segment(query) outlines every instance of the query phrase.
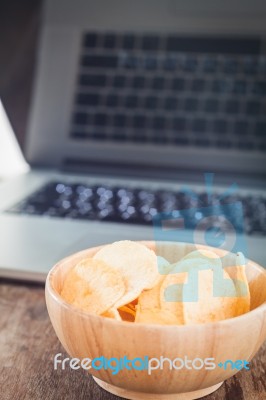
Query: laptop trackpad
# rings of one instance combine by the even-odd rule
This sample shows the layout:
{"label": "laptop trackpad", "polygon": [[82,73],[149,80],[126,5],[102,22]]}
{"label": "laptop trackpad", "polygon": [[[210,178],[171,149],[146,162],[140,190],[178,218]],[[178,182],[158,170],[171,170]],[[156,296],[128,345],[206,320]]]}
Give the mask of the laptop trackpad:
{"label": "laptop trackpad", "polygon": [[38,272],[47,273],[52,266],[59,260],[67,255],[71,254],[71,247],[85,237],[92,233],[88,226],[88,222],[83,222],[72,220],[62,220],[54,218],[52,219],[46,218],[10,215],[7,214],[0,217],[0,268],[13,271],[22,270],[30,272]]}
{"label": "laptop trackpad", "polygon": [[[65,257],[78,251],[91,247],[112,242],[118,240],[128,239],[135,240],[145,240],[153,238],[152,229],[147,227],[132,226],[119,224],[101,223],[94,221],[82,221],[67,219],[45,218],[34,216],[3,214],[0,217],[0,269],[5,269],[5,276],[9,276],[18,277],[23,276],[23,270],[29,276],[32,274],[46,274],[56,262]],[[22,272],[18,275],[16,271]],[[8,271],[12,272],[8,275]]]}

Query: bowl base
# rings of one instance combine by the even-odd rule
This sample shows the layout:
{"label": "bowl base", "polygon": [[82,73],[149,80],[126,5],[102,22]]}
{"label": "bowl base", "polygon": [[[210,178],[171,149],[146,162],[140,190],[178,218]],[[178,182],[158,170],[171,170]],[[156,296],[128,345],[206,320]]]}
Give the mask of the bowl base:
{"label": "bowl base", "polygon": [[223,383],[222,382],[210,387],[191,392],[182,393],[166,394],[159,394],[139,392],[128,390],[112,385],[101,380],[93,376],[93,378],[98,385],[102,388],[108,392],[120,397],[127,399],[134,400],[192,400],[201,398],[210,394],[217,390]]}

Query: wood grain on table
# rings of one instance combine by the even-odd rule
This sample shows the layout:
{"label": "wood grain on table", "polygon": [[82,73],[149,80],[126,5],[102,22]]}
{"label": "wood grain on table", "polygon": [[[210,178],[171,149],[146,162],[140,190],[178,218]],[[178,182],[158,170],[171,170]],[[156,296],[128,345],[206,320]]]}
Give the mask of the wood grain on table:
{"label": "wood grain on table", "polygon": [[[71,370],[68,366],[65,370],[59,369],[54,371],[53,364],[53,358],[58,353],[62,353],[62,357],[67,357],[53,330],[46,309],[43,286],[12,282],[0,279],[0,400],[81,400],[85,399],[106,400],[115,400],[119,398],[106,392],[98,387],[96,383],[82,370]],[[218,391],[204,398],[208,400],[266,400],[266,341],[251,363],[250,370],[239,371],[237,375],[226,381]]]}

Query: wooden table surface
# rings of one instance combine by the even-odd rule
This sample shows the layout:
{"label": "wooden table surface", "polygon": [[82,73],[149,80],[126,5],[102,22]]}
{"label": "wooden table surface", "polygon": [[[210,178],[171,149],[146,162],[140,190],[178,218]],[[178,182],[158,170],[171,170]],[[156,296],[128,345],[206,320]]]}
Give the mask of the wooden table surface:
{"label": "wooden table surface", "polygon": [[[119,398],[100,389],[90,376],[87,376],[83,370],[53,370],[53,364],[54,354],[63,353],[63,357],[67,356],[57,338],[50,322],[46,308],[44,294],[44,287],[40,285],[17,283],[0,279],[0,400],[73,400],[77,399],[114,400]],[[252,361],[249,371],[244,370],[225,382],[219,390],[204,399],[209,400],[266,400],[266,341],[263,346]]]}

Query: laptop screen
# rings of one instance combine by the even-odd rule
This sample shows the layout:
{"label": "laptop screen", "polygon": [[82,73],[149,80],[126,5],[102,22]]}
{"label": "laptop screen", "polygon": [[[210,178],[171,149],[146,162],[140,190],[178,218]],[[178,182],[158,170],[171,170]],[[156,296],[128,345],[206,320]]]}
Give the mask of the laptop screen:
{"label": "laptop screen", "polygon": [[[245,1],[242,8],[232,7],[232,14],[226,5],[217,7],[221,17],[213,5],[199,10],[197,15],[191,6],[182,2],[152,2],[134,2],[134,16],[130,15],[130,5],[117,1],[118,17],[106,2],[102,1],[87,10],[88,21],[85,25],[86,5],[78,1],[71,18],[67,4],[64,12],[56,17],[58,11],[50,3],[48,25],[44,31],[45,57],[54,55],[53,62],[47,61],[53,84],[50,89],[46,70],[46,85],[42,95],[37,91],[37,99],[44,103],[45,109],[54,108],[45,114],[52,124],[45,121],[46,133],[39,134],[30,151],[30,159],[36,163],[65,163],[69,161],[79,162],[123,162],[162,165],[204,167],[204,162],[215,165],[218,156],[220,168],[238,168],[260,169],[266,152],[266,73],[265,32],[251,28],[263,6],[260,2],[251,9],[249,26],[245,26],[250,9]],[[171,11],[176,14],[175,19],[188,20],[190,24],[181,29],[173,24]],[[40,125],[33,109],[33,125],[40,132]],[[217,31],[213,29],[214,18],[224,27]],[[149,16],[146,27],[142,26],[143,13]],[[206,19],[210,22],[205,28],[199,24]],[[236,163],[236,157],[243,161]],[[60,107],[57,113],[53,109]],[[44,143],[48,136],[52,138]],[[232,19],[236,22],[233,28]],[[80,18],[78,27],[78,13]]]}

